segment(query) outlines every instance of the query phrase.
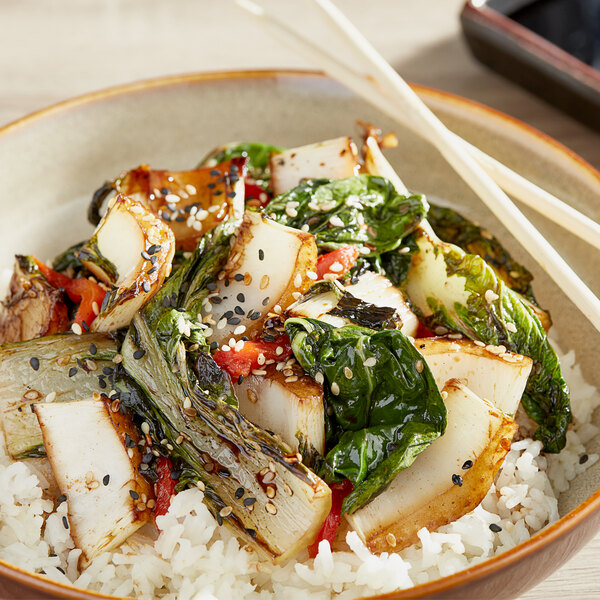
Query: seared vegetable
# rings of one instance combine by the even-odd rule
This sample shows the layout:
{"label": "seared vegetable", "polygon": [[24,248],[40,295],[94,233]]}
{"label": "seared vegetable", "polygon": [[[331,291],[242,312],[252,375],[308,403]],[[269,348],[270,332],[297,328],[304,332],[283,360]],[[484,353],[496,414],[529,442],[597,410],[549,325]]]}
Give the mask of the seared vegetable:
{"label": "seared vegetable", "polygon": [[285,150],[271,156],[270,162],[271,186],[275,195],[282,194],[297,186],[303,179],[328,178],[333,180],[344,179],[358,174],[360,168],[357,158],[357,148],[350,137],[342,137]]}
{"label": "seared vegetable", "polygon": [[76,544],[83,552],[84,566],[100,553],[116,548],[133,533],[152,518],[151,502],[153,498],[152,486],[137,472],[141,459],[136,429],[127,417],[110,409],[109,403],[99,399],[85,399],[66,403],[40,403],[34,406],[54,475],[61,491],[67,498],[69,519],[66,523]]}
{"label": "seared vegetable", "polygon": [[293,318],[286,321],[285,328],[290,338],[295,357],[304,369],[316,380],[325,381],[327,415],[331,414],[328,424],[328,452],[320,471],[328,482],[349,478],[356,488],[344,501],[343,512],[354,512],[383,490],[399,471],[410,466],[417,455],[445,431],[446,411],[435,381],[424,360],[406,336],[397,330],[376,331],[356,326],[336,328],[318,320]]}
{"label": "seared vegetable", "polygon": [[108,183],[97,191],[92,202],[88,216],[94,225],[98,224],[100,219],[99,210],[105,199],[114,191],[129,197],[136,201],[171,228],[175,237],[177,248],[192,251],[203,234],[228,218],[240,218],[244,204],[244,159],[224,163],[216,166],[187,171],[175,172],[150,169],[146,164],[122,175],[113,182]]}
{"label": "seared vegetable", "polygon": [[56,333],[68,329],[69,323],[68,307],[65,303],[65,297],[63,292],[49,284],[41,273],[32,257],[17,255],[13,274],[10,283],[8,296],[6,300],[0,304],[0,343],[18,342]]}
{"label": "seared vegetable", "polygon": [[487,493],[510,447],[510,443],[517,429],[516,423],[486,401],[479,398],[466,387],[452,379],[444,388],[445,402],[448,413],[448,425],[444,434],[419,455],[411,467],[399,473],[386,490],[366,506],[346,518],[372,552],[397,551],[417,541],[417,533],[423,526],[432,531],[460,517],[476,507]]}
{"label": "seared vegetable", "polygon": [[272,365],[264,367],[265,375],[249,374],[240,384],[235,386],[236,394],[239,400],[239,410],[246,418],[262,428],[275,432],[294,450],[298,450],[302,445],[315,450],[323,456],[325,449],[325,424],[322,386],[306,375],[299,366],[295,364],[281,370]]}
{"label": "seared vegetable", "polygon": [[455,340],[444,338],[435,337],[416,339],[414,344],[425,359],[440,389],[451,379],[456,379],[463,383],[479,397],[490,401],[497,409],[510,416],[514,416],[520,403],[532,366],[532,360],[524,355],[516,354],[493,347],[485,347],[466,339]]}
{"label": "seared vegetable", "polygon": [[69,401],[99,393],[110,392],[113,386],[112,372],[115,365],[112,361],[117,352],[116,342],[106,334],[85,334],[78,336],[71,334],[62,334],[0,346],[0,418],[3,424],[8,450],[13,458],[26,458],[45,455],[41,433],[32,408],[38,402],[51,400],[56,402]]}
{"label": "seared vegetable", "polygon": [[433,232],[423,229],[418,232],[416,239],[419,251],[414,255],[406,283],[406,290],[409,298],[431,331],[457,331],[472,339],[497,347],[500,353],[504,349],[531,357],[534,363],[522,401],[525,411],[539,426],[535,436],[542,441],[548,452],[559,452],[565,445],[567,428],[571,418],[568,388],[562,376],[559,361],[538,318],[529,306],[499,278],[495,271],[479,256],[466,253],[456,246],[441,242]]}
{"label": "seared vegetable", "polygon": [[295,297],[305,292],[316,278],[317,249],[312,235],[283,226],[257,213],[247,211],[230,252],[228,260],[203,310],[203,320],[211,326],[212,332],[207,338],[220,344],[229,341],[232,336],[237,340],[243,335],[250,338],[254,332],[261,331],[264,323],[270,313],[283,311],[293,302]]}
{"label": "seared vegetable", "polygon": [[397,193],[390,181],[378,176],[360,175],[337,181],[326,179],[312,179],[273,199],[265,209],[266,214],[276,219],[279,223],[300,229],[303,225],[313,234],[320,249],[332,250],[349,245],[357,245],[365,256],[374,256],[398,248],[402,243],[402,239],[417,227],[420,222],[426,215],[428,206],[423,195],[406,196]]}
{"label": "seared vegetable", "polygon": [[114,286],[113,290],[107,294],[100,308],[100,312],[92,324],[92,331],[113,331],[128,325],[135,313],[155,294],[171,271],[171,265],[175,249],[173,233],[167,226],[139,203],[123,195],[118,195],[112,202],[107,213],[90,240],[78,253],[83,264],[99,279]]}
{"label": "seared vegetable", "polygon": [[[206,501],[218,520],[228,523],[238,535],[276,561],[290,557],[313,541],[331,506],[330,489],[300,462],[293,450],[247,420],[234,408],[235,398],[230,390],[228,377],[206,353],[201,331],[192,327],[208,291],[207,286],[221,270],[229,254],[232,224],[227,223],[204,238],[195,252],[165,285],[156,297],[135,317],[122,349],[124,367],[141,391],[135,401],[135,411],[148,421],[155,444],[165,437],[173,449],[172,456],[183,462],[189,480],[201,480],[207,486]],[[122,402],[131,403],[134,394],[122,394]]]}
{"label": "seared vegetable", "polygon": [[337,327],[354,324],[375,329],[400,329],[402,325],[402,320],[394,308],[372,304],[363,301],[355,297],[345,288],[331,281],[324,281],[313,285],[309,291],[288,309],[287,314],[293,317],[301,317],[321,320]]}
{"label": "seared vegetable", "polygon": [[206,166],[211,167],[236,158],[242,158],[246,159],[247,174],[254,182],[265,189],[270,179],[270,175],[269,162],[272,154],[284,151],[284,148],[262,143],[243,143],[233,142],[222,147],[218,147],[207,155],[198,166],[201,167]]}
{"label": "seared vegetable", "polygon": [[442,240],[462,248],[465,252],[481,256],[493,268],[508,287],[522,295],[524,301],[528,302],[547,332],[551,325],[550,315],[539,307],[533,295],[531,284],[533,276],[527,269],[516,261],[512,257],[492,234],[465,218],[449,207],[438,206],[431,204],[427,219],[437,236]]}

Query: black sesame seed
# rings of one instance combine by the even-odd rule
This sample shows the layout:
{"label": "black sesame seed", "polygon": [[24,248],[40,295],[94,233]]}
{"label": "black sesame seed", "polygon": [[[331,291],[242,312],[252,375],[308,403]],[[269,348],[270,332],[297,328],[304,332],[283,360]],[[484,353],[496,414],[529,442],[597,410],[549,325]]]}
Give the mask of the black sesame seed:
{"label": "black sesame seed", "polygon": [[157,262],[158,258],[157,256],[153,255],[150,259],[151,264],[153,264],[153,265]]}
{"label": "black sesame seed", "polygon": [[216,341],[210,344],[210,350],[213,351],[217,350],[219,345],[218,344]]}
{"label": "black sesame seed", "polygon": [[57,566],[56,569],[60,571],[62,574],[66,574],[63,568],[59,566]]}
{"label": "black sesame seed", "polygon": [[244,315],[244,311],[240,306],[236,306],[234,309],[234,312],[239,315]]}
{"label": "black sesame seed", "polygon": [[243,487],[238,487],[235,493],[235,498],[238,500],[244,495],[245,491]]}
{"label": "black sesame seed", "polygon": [[65,529],[69,529],[69,525],[68,520],[66,516],[63,516],[62,518],[62,522]]}
{"label": "black sesame seed", "polygon": [[208,184],[208,188],[210,189],[214,189],[216,188],[216,184],[212,182]]}
{"label": "black sesame seed", "polygon": [[129,490],[129,494],[130,496],[133,500],[137,500],[139,499],[139,495],[136,491],[132,490]]}
{"label": "black sesame seed", "polygon": [[110,475],[108,474],[104,476],[102,481],[104,486],[108,486],[110,479]]}
{"label": "black sesame seed", "polygon": [[107,383],[106,382],[103,378],[99,377],[99,386],[101,389],[105,389],[107,387]]}
{"label": "black sesame seed", "polygon": [[175,220],[177,222],[182,222],[186,221],[186,217],[184,216],[177,216]]}
{"label": "black sesame seed", "polygon": [[587,462],[589,458],[587,454],[583,454],[579,459],[579,464],[584,464]]}
{"label": "black sesame seed", "polygon": [[501,531],[502,531],[502,527],[494,523],[493,523],[489,525],[489,528],[492,532],[497,533]]}
{"label": "black sesame seed", "polygon": [[222,316],[222,318],[228,319],[232,317],[233,315],[233,311],[231,310],[227,310]]}
{"label": "black sesame seed", "polygon": [[422,349],[424,349],[426,346],[426,344],[421,344],[419,347]]}
{"label": "black sesame seed", "polygon": [[229,287],[230,283],[230,281],[229,280],[225,280],[224,283],[225,287]]}
{"label": "black sesame seed", "polygon": [[234,280],[239,282],[243,281],[244,277],[243,274],[239,273],[234,276]]}
{"label": "black sesame seed", "polygon": [[246,336],[242,336],[241,340],[245,342],[249,341],[249,338]]}
{"label": "black sesame seed", "polygon": [[186,309],[182,307],[180,307],[176,308],[177,311],[181,313],[185,313],[186,311]]}
{"label": "black sesame seed", "polygon": [[245,301],[245,295],[242,293],[238,293],[236,297],[237,299],[240,303],[244,303]]}
{"label": "black sesame seed", "polygon": [[65,494],[61,494],[56,500],[59,505],[67,500],[67,498]]}
{"label": "black sesame seed", "polygon": [[90,344],[89,350],[91,355],[96,355],[97,351],[97,347],[94,343]]}
{"label": "black sesame seed", "polygon": [[222,302],[222,298],[218,296],[214,296],[216,297],[211,297],[210,300],[211,304],[219,304]]}
{"label": "black sesame seed", "polygon": [[237,384],[240,385],[243,381],[243,376],[244,375],[240,374],[237,380]]}
{"label": "black sesame seed", "polygon": [[210,171],[210,175],[214,177],[217,177],[221,175],[221,171],[217,169],[213,169]]}
{"label": "black sesame seed", "polygon": [[230,471],[224,468],[222,468],[218,470],[218,475],[225,478],[229,478],[231,475]]}
{"label": "black sesame seed", "polygon": [[152,255],[156,253],[161,250],[162,246],[158,244],[154,244],[149,247],[147,252],[148,252],[149,255]]}
{"label": "black sesame seed", "polygon": [[257,311],[253,313],[249,316],[250,320],[257,320],[259,317],[260,319],[261,313],[258,311]]}
{"label": "black sesame seed", "polygon": [[262,261],[264,260],[264,251],[263,249],[259,249],[258,254],[259,260]]}
{"label": "black sesame seed", "polygon": [[167,296],[168,297],[164,297],[161,303],[162,307],[167,308],[170,306],[171,302],[169,297]]}
{"label": "black sesame seed", "polygon": [[72,367],[69,369],[68,376],[71,377],[72,377],[77,373],[78,369],[76,367]]}
{"label": "black sesame seed", "polygon": [[263,336],[263,340],[267,342],[272,342],[276,340],[277,338],[274,336],[270,334],[266,334]]}
{"label": "black sesame seed", "polygon": [[40,365],[39,360],[37,357],[32,357],[29,362],[32,369],[36,371],[38,370]]}
{"label": "black sesame seed", "polygon": [[250,528],[246,529],[246,531],[252,538],[256,538],[257,537],[257,533],[256,530],[252,529],[253,528]]}
{"label": "black sesame seed", "polygon": [[234,198],[236,196],[235,192],[228,192],[226,195],[226,197],[230,198]]}
{"label": "black sesame seed", "polygon": [[157,271],[157,267],[155,266],[154,266],[146,272],[148,276],[149,275],[150,275]]}
{"label": "black sesame seed", "polygon": [[164,187],[160,189],[162,195],[166,195],[169,194],[169,189],[165,187]]}
{"label": "black sesame seed", "polygon": [[133,358],[137,360],[141,359],[145,354],[145,350],[141,349],[137,349],[133,354]]}
{"label": "black sesame seed", "polygon": [[150,292],[151,288],[150,284],[147,280],[142,283],[142,287],[143,291],[147,293]]}
{"label": "black sesame seed", "polygon": [[150,256],[146,251],[142,251],[141,254],[142,258],[145,260],[150,260]]}
{"label": "black sesame seed", "polygon": [[149,464],[153,459],[154,457],[151,451],[148,451],[142,458],[142,462],[145,464]]}
{"label": "black sesame seed", "polygon": [[103,367],[102,372],[106,375],[111,375],[114,373],[114,369],[106,366],[107,367]]}
{"label": "black sesame seed", "polygon": [[171,216],[168,212],[164,211],[161,214],[162,219],[166,221],[170,221],[171,220]]}
{"label": "black sesame seed", "polygon": [[238,317],[232,317],[227,319],[227,323],[230,325],[238,325],[241,321],[242,320]]}
{"label": "black sesame seed", "polygon": [[221,526],[223,525],[223,519],[219,513],[217,513],[216,518],[218,525]]}
{"label": "black sesame seed", "polygon": [[463,482],[463,480],[461,476],[456,474],[453,474],[452,477],[452,483],[455,485],[462,486]]}
{"label": "black sesame seed", "polygon": [[131,438],[129,435],[130,434],[125,434],[125,446],[128,448],[133,448],[137,445],[136,444]]}
{"label": "black sesame seed", "polygon": [[82,320],[82,321],[81,325],[83,330],[87,332],[89,331],[89,326],[85,320]]}
{"label": "black sesame seed", "polygon": [[250,506],[254,504],[256,502],[256,498],[250,497],[243,499],[243,504],[246,506]]}
{"label": "black sesame seed", "polygon": [[464,470],[470,469],[473,465],[473,461],[471,460],[467,460],[463,463],[462,468]]}
{"label": "black sesame seed", "polygon": [[215,282],[211,282],[206,285],[206,286],[209,291],[214,291],[217,289],[217,285]]}
{"label": "black sesame seed", "polygon": [[265,297],[262,302],[262,305],[265,306],[269,303],[270,299],[270,297]]}

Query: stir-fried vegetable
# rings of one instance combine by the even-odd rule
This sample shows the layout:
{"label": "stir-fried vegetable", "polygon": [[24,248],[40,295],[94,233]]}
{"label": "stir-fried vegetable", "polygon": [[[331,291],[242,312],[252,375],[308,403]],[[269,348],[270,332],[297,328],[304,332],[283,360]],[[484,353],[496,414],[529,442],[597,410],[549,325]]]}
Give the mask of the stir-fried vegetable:
{"label": "stir-fried vegetable", "polygon": [[325,382],[327,412],[332,414],[328,422],[328,451],[320,471],[329,482],[348,478],[356,488],[344,501],[343,512],[354,512],[383,490],[399,471],[408,467],[423,450],[445,430],[446,411],[435,381],[423,359],[408,338],[398,330],[375,331],[358,326],[334,327],[318,320],[293,318],[286,321],[285,325],[296,359],[312,377]]}
{"label": "stir-fried vegetable", "polygon": [[568,388],[562,376],[559,361],[538,318],[529,306],[499,278],[495,271],[479,256],[466,253],[456,246],[442,242],[430,231],[421,230],[417,235],[418,253],[414,254],[406,283],[408,296],[431,330],[458,331],[470,338],[495,347],[499,353],[508,350],[533,358],[534,364],[522,401],[527,414],[540,426],[534,435],[543,442],[547,451],[559,452],[566,444],[566,433],[571,417]]}
{"label": "stir-fried vegetable", "polygon": [[313,234],[320,249],[333,250],[353,244],[366,256],[375,256],[399,247],[404,237],[414,230],[426,215],[428,206],[423,195],[405,196],[397,193],[390,181],[381,177],[369,175],[361,175],[341,180],[312,179],[273,199],[264,210],[280,223],[300,229],[304,226]]}

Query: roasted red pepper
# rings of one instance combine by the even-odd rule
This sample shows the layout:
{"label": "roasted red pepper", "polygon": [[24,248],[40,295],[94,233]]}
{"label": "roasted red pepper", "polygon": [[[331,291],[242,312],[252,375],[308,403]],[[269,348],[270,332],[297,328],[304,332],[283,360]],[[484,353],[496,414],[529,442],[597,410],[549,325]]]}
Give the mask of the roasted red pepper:
{"label": "roasted red pepper", "polygon": [[317,261],[317,275],[320,280],[327,274],[332,273],[338,278],[346,274],[354,265],[360,253],[359,249],[355,246],[346,246],[320,256]]}
{"label": "roasted red pepper", "polygon": [[433,337],[436,335],[433,333],[423,325],[419,322],[419,323],[415,337],[416,338],[420,338]]}
{"label": "roasted red pepper", "polygon": [[159,457],[156,469],[158,477],[155,487],[156,498],[155,517],[165,515],[168,511],[172,497],[176,494],[175,487],[179,481],[172,478],[172,463],[167,457]]}
{"label": "roasted red pepper", "polygon": [[[262,354],[266,360],[272,359],[278,361],[286,360],[291,357],[292,351],[288,335],[282,334],[274,341],[270,341],[258,340],[245,342],[243,348],[239,351],[232,350],[226,351],[222,350],[218,350],[214,353],[213,358],[219,367],[228,372],[233,379],[237,379],[240,375],[245,376],[249,375],[252,370],[261,368],[258,358]],[[281,348],[278,354],[277,348]]]}
{"label": "roasted red pepper", "polygon": [[271,199],[271,195],[260,186],[256,184],[247,182],[249,181],[245,179],[245,200],[257,200],[260,202],[260,206],[263,207],[269,203]]}
{"label": "roasted red pepper", "polygon": [[340,483],[334,483],[330,485],[332,492],[332,505],[331,510],[324,523],[314,543],[308,547],[310,557],[313,558],[317,555],[319,543],[323,540],[327,540],[331,546],[332,545],[337,531],[341,521],[341,510],[343,501],[353,490],[353,485],[350,480],[346,479]]}
{"label": "roasted red pepper", "polygon": [[106,292],[100,285],[86,278],[79,278],[73,279],[52,269],[37,259],[35,259],[37,266],[49,283],[55,287],[64,289],[72,302],[80,304],[75,315],[74,323],[82,327],[83,330],[87,330],[97,315],[94,309],[94,302],[96,305],[96,309],[100,308],[104,299]]}

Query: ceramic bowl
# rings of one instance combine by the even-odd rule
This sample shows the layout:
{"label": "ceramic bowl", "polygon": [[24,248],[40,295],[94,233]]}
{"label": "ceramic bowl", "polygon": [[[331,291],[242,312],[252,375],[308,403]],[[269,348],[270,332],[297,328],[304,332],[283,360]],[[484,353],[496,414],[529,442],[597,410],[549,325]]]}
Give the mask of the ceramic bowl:
{"label": "ceramic bowl", "polygon": [[[597,366],[600,336],[488,211],[427,141],[420,139],[326,77],[314,72],[255,72],[205,73],[136,83],[71,100],[25,118],[0,130],[0,267],[10,269],[14,252],[32,252],[41,257],[52,257],[63,248],[88,236],[92,228],[84,218],[91,193],[106,180],[141,163],[172,170],[191,168],[212,147],[233,140],[262,140],[289,147],[342,135],[357,133],[356,119],[376,123],[385,131],[396,131],[401,144],[388,155],[409,188],[452,202],[458,208],[497,234],[512,253],[534,271],[536,293],[542,306],[550,307],[562,346],[575,349],[588,381],[600,388],[600,371]],[[571,489],[560,497],[561,520],[510,551],[460,573],[387,597],[396,599],[419,598],[512,599],[550,574],[587,542],[600,526],[600,464],[594,465],[572,483]],[[593,218],[600,219],[600,174],[561,145],[507,116],[472,102],[434,90],[416,87],[418,93],[451,129]],[[58,584],[0,562],[0,597],[5,598],[42,597],[91,598],[99,595]],[[597,263],[590,260],[588,245],[531,211],[524,211],[596,293],[600,293],[600,280]]]}

